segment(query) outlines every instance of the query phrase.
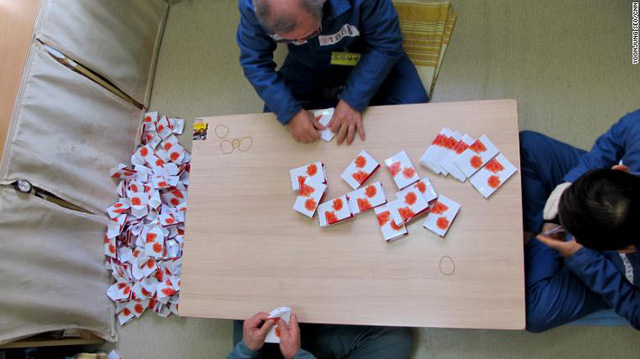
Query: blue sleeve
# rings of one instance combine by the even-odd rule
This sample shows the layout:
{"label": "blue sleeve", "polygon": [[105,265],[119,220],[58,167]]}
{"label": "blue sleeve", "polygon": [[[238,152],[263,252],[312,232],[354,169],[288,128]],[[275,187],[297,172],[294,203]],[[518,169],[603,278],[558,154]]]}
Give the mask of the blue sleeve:
{"label": "blue sleeve", "polygon": [[285,84],[284,77],[275,71],[277,65],[273,60],[273,53],[277,46],[275,42],[267,35],[260,25],[253,10],[251,0],[239,0],[240,21],[237,30],[237,43],[240,49],[240,63],[246,77],[262,99],[276,115],[281,124],[287,124],[302,108],[302,104],[294,97],[290,88]]}
{"label": "blue sleeve", "polygon": [[618,163],[624,154],[626,143],[631,135],[631,128],[634,122],[633,114],[628,114],[610,128],[609,131],[598,138],[591,150],[580,158],[577,166],[567,173],[563,179],[567,182],[574,182],[586,172],[595,169],[610,168]]}
{"label": "blue sleeve", "polygon": [[364,111],[380,86],[386,79],[390,71],[403,54],[402,46],[403,40],[397,13],[390,0],[371,0],[362,2],[360,29],[361,35],[365,43],[365,49],[360,60],[349,77],[342,93],[342,98],[352,107],[360,112]]}
{"label": "blue sleeve", "polygon": [[248,348],[244,342],[241,340],[227,356],[227,359],[253,359],[258,358],[259,353]]}
{"label": "blue sleeve", "polygon": [[583,248],[565,260],[565,264],[572,271],[594,292],[601,295],[617,314],[628,320],[633,328],[640,329],[640,290],[627,281],[611,262],[603,255],[596,251],[587,248]]}
{"label": "blue sleeve", "polygon": [[303,349],[299,349],[301,350],[294,356],[294,359],[316,359],[316,357],[314,355],[307,351]]}

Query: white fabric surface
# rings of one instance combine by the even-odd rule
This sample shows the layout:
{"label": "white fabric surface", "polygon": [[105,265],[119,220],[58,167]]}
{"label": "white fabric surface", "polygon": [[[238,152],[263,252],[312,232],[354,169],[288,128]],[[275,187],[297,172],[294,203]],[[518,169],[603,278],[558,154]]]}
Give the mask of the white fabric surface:
{"label": "white fabric surface", "polygon": [[169,6],[165,0],[47,0],[36,26],[36,38],[51,46],[86,67],[98,73],[112,82],[119,88],[140,103],[147,105],[160,41]]}
{"label": "white fabric surface", "polygon": [[103,239],[107,220],[99,216],[81,213],[63,208],[35,196],[22,194],[9,187],[0,187],[0,289],[0,344],[43,332],[71,328],[90,330],[102,338],[112,341],[117,340],[113,305],[105,294],[109,281],[109,274],[104,268]]}
{"label": "white fabric surface", "polygon": [[127,103],[95,83],[60,64],[53,58],[36,41],[31,53],[31,59],[18,102],[19,106],[14,112],[0,175],[3,183],[23,179],[93,213],[105,213],[107,207],[117,199],[117,181],[109,177],[109,171],[120,162],[128,163],[133,150],[142,112],[131,104]]}

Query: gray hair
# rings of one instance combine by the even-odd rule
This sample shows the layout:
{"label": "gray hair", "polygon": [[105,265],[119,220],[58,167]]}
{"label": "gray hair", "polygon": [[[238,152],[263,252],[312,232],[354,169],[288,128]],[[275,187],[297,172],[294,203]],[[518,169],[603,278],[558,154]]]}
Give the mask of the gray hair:
{"label": "gray hair", "polygon": [[[276,0],[252,0],[253,6],[258,20],[261,26],[270,34],[285,33],[294,30],[298,25],[297,19],[288,14],[282,15],[276,14],[272,14],[270,3],[270,1],[278,1]],[[300,0],[301,6],[315,19],[321,22],[323,14],[323,7],[326,0]]]}

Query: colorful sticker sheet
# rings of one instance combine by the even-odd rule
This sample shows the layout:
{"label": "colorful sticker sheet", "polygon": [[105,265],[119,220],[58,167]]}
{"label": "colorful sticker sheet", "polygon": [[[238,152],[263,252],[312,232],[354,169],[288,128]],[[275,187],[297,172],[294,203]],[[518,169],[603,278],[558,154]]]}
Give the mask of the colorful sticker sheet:
{"label": "colorful sticker sheet", "polygon": [[118,189],[119,200],[106,210],[110,219],[104,241],[104,248],[106,259],[105,266],[116,281],[107,290],[107,296],[115,302],[118,321],[122,326],[134,318],[138,318],[149,310],[163,317],[178,313],[178,299],[181,283],[182,253],[191,155],[184,148],[176,136],[182,134],[184,127],[184,119],[163,117],[157,112],[146,113],[142,126],[140,144],[131,157],[131,166],[120,164],[111,171],[111,176],[119,180]]}

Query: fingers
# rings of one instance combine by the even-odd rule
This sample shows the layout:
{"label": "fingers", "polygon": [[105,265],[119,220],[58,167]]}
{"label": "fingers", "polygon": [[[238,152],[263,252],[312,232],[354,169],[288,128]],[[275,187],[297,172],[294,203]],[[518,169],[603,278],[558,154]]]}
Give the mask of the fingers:
{"label": "fingers", "polygon": [[278,323],[277,323],[280,334],[281,341],[287,341],[290,336],[289,328],[287,326],[284,320],[279,320]]}
{"label": "fingers", "polygon": [[245,319],[244,325],[248,327],[249,328],[257,328],[262,321],[268,318],[268,313],[262,311],[255,314],[250,318],[246,320]]}
{"label": "fingers", "polygon": [[351,124],[348,126],[347,145],[350,145],[353,141],[355,136],[356,128],[355,130],[356,125],[355,124]]}
{"label": "fingers", "polygon": [[337,143],[339,146],[346,138],[348,131],[348,126],[344,125],[343,125],[339,127]]}
{"label": "fingers", "polygon": [[365,135],[364,127],[361,118],[357,123],[357,129],[359,134],[362,141],[365,141],[366,136]]}
{"label": "fingers", "polygon": [[273,319],[267,319],[265,323],[258,331],[258,335],[262,338],[266,337],[266,336],[269,331],[273,326],[275,322],[275,320]]}
{"label": "fingers", "polygon": [[340,128],[341,122],[337,116],[336,118],[335,112],[327,126],[328,127],[332,130],[332,132],[336,133],[338,132]]}
{"label": "fingers", "polygon": [[290,320],[289,326],[289,330],[294,334],[299,332],[299,327],[296,315],[294,314],[293,314]]}
{"label": "fingers", "polygon": [[317,130],[324,130],[325,128],[326,127],[319,123],[319,118],[320,120],[321,116],[318,116],[313,122],[312,120],[313,127]]}
{"label": "fingers", "polygon": [[546,236],[540,235],[539,234],[536,238],[542,242],[544,244],[553,249],[559,249],[562,245],[564,243]]}
{"label": "fingers", "polygon": [[625,172],[630,174],[630,168],[628,166],[622,165],[616,165],[612,167],[612,170],[616,170]]}

